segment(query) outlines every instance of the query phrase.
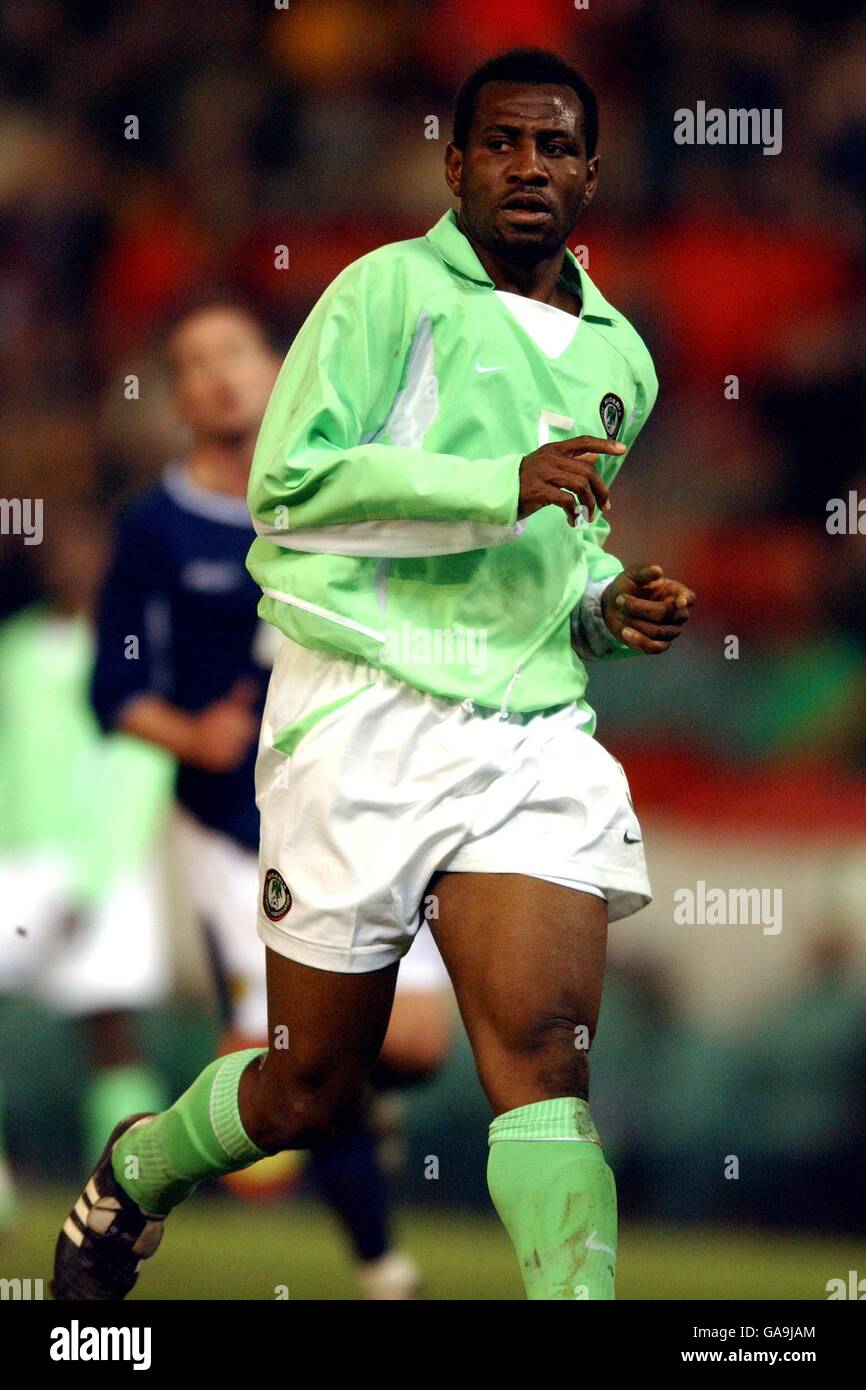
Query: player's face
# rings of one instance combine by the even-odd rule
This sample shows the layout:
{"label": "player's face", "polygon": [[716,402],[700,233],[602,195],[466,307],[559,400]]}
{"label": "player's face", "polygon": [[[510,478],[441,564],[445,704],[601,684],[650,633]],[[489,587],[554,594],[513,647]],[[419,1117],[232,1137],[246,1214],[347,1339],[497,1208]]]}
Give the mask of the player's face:
{"label": "player's face", "polygon": [[461,199],[460,223],[473,240],[504,260],[530,266],[553,256],[564,246],[581,211],[594,196],[599,158],[586,159],[582,103],[570,88],[556,85],[496,81],[485,84],[478,95],[464,152],[449,144],[446,154],[446,176],[452,192]]}
{"label": "player's face", "polygon": [[197,438],[233,443],[243,441],[258,430],[279,366],[258,325],[242,311],[227,306],[203,310],[190,316],[175,331],[169,348],[175,379],[175,402],[178,413]]}

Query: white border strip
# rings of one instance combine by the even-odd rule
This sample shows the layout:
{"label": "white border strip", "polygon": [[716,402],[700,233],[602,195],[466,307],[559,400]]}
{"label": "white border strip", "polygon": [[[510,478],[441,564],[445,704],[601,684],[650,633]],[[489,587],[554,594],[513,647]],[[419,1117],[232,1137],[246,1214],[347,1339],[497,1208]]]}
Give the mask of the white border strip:
{"label": "white border strip", "polygon": [[377,642],[384,643],[386,639],[386,634],[373,629],[337,614],[320,606],[281,591],[270,588],[262,587],[262,593],[269,598],[292,605],[312,614],[351,629],[371,638]]}

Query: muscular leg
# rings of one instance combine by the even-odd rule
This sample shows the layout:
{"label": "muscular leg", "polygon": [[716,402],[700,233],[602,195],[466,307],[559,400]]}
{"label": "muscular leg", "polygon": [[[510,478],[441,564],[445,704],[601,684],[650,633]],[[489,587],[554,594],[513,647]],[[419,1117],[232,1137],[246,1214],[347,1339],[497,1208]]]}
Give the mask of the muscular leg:
{"label": "muscular leg", "polygon": [[391,1011],[398,964],[364,974],[342,974],[307,967],[267,950],[268,1015],[270,1047],[260,1065],[248,1066],[240,1082],[239,1111],[246,1132],[257,1146],[267,1152],[307,1147],[336,1133],[359,1107],[365,1081],[381,1049]]}
{"label": "muscular leg", "polygon": [[607,933],[607,910],[603,899],[526,876],[456,873],[442,875],[431,885],[438,898],[438,920],[431,924],[453,983],[482,1083],[494,1111],[488,1179],[493,1200],[516,1248],[530,1299],[612,1298],[616,1232],[615,1191],[588,1108],[589,1081],[588,1050],[596,1027],[601,997]]}
{"label": "muscular leg", "polygon": [[[382,1115],[375,1093],[389,1087],[405,1087],[425,1081],[440,1063],[448,1046],[448,993],[445,988],[398,988],[380,1057],[371,1075],[372,1088],[367,1091],[366,1101],[349,1126],[335,1140],[316,1146],[310,1153],[309,1171],[318,1189],[347,1230],[358,1260],[358,1275],[365,1300],[411,1299],[417,1295],[421,1275],[410,1257],[394,1244],[391,1231],[389,1181],[383,1164],[380,1126]],[[389,1112],[394,1117],[396,1100],[390,1101]]]}
{"label": "muscular leg", "polygon": [[307,1148],[336,1134],[360,1103],[363,1085],[381,1046],[391,1007],[397,964],[379,971],[353,975],[316,970],[267,951],[269,1049],[252,1049],[216,1059],[170,1109],[124,1134],[113,1149],[112,1166],[116,1179],[144,1212],[163,1214],[184,1199],[202,1179],[246,1167],[265,1154],[288,1148]]}
{"label": "muscular leg", "polygon": [[594,1035],[600,1006],[607,939],[607,909],[601,898],[522,875],[454,873],[441,875],[432,887],[438,898],[439,920],[431,925],[452,980],[463,1020],[472,1045],[481,1082],[496,1115],[526,1104],[566,1095],[588,1100],[588,1045]]}

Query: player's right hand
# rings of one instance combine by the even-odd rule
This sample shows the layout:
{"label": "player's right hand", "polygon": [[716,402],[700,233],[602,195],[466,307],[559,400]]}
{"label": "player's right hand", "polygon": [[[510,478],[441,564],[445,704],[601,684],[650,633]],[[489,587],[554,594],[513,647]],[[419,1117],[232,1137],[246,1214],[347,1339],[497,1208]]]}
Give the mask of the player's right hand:
{"label": "player's right hand", "polygon": [[217,773],[232,771],[241,765],[258,733],[260,720],[255,708],[256,692],[255,682],[245,679],[236,682],[229,694],[205,707],[195,718],[192,747],[187,761],[204,770]]}
{"label": "player's right hand", "polygon": [[610,506],[608,490],[596,467],[599,453],[618,456],[626,452],[626,445],[616,441],[588,436],[579,436],[567,440],[547,443],[523,458],[520,468],[519,518],[528,516],[546,505],[556,505],[564,510],[572,527],[580,523],[579,508],[583,508],[589,520],[594,518],[596,506],[605,511]]}

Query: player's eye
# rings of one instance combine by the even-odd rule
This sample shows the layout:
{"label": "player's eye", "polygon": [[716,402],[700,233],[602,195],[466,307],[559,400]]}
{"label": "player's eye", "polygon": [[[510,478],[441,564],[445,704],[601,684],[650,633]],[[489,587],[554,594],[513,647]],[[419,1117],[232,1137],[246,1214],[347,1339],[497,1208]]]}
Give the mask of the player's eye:
{"label": "player's eye", "polygon": [[502,137],[495,137],[487,142],[487,147],[498,152],[503,147],[510,147],[511,142]]}

